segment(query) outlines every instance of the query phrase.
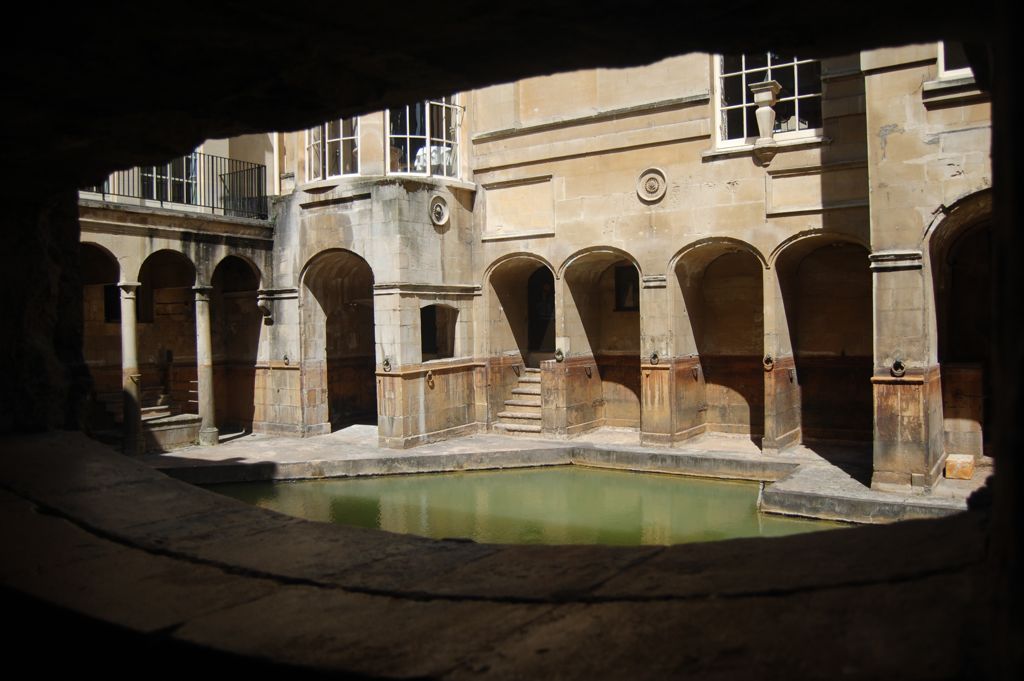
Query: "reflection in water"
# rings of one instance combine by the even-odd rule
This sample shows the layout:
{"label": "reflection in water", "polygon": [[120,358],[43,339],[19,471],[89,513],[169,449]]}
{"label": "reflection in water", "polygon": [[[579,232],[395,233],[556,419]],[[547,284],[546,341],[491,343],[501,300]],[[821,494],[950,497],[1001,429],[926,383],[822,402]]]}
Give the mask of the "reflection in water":
{"label": "reflection in water", "polygon": [[834,528],[840,524],[758,514],[756,507],[759,483],[724,481],[566,466],[513,470],[375,477],[276,483],[250,483],[212,486],[213,490],[259,506],[306,519],[375,528],[435,538],[468,538],[484,543],[637,545],[642,544],[673,544],[755,536],[775,536]]}

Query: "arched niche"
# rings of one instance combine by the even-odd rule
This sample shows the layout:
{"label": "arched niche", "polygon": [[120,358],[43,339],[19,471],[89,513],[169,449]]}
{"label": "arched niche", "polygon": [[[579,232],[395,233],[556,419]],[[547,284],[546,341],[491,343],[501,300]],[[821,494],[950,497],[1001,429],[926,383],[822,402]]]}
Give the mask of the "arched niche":
{"label": "arched niche", "polygon": [[260,283],[259,273],[250,262],[238,256],[227,256],[219,262],[211,278],[211,332],[213,351],[213,378],[217,425],[222,433],[236,431],[252,431],[256,364],[262,317],[257,305],[257,293]]}
{"label": "arched niche", "polygon": [[196,267],[191,260],[179,252],[168,250],[160,250],[146,257],[139,270],[139,285],[137,293],[137,331],[142,407],[163,406],[173,413],[197,413],[198,407],[195,395],[197,376],[196,351],[195,300]]}
{"label": "arched niche", "polygon": [[[674,319],[677,356],[695,357],[701,366],[697,377],[704,382],[695,386],[699,394],[680,397],[683,404],[699,402],[707,406],[702,415],[708,432],[747,434],[757,443],[763,435],[765,387],[763,366],[764,328],[763,262],[748,245],[721,241],[686,250],[677,259],[675,265],[675,281],[678,287]],[[678,388],[693,390],[692,382],[682,381]]]}
{"label": "arched niche", "polygon": [[330,429],[335,430],[354,423],[376,423],[377,418],[373,289],[374,277],[369,264],[361,257],[347,250],[335,249],[316,254],[305,267],[301,277],[302,353],[303,390],[311,393],[315,398],[302,406],[307,412],[303,418],[307,425],[330,424]]}

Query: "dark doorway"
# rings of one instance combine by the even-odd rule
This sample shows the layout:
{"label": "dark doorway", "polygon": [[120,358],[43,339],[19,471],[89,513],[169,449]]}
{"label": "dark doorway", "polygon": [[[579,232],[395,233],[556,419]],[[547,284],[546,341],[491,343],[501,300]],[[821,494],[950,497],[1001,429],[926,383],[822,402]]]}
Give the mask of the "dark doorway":
{"label": "dark doorway", "polygon": [[980,455],[989,453],[988,435],[992,432],[991,423],[993,408],[991,397],[992,375],[990,352],[992,333],[991,283],[989,265],[993,256],[990,224],[983,222],[965,230],[949,247],[947,257],[942,260],[937,272],[938,350],[943,389],[944,438],[946,453]]}
{"label": "dark doorway", "polygon": [[555,294],[553,274],[547,267],[539,267],[528,279],[528,351],[532,353],[553,353],[555,349]]}

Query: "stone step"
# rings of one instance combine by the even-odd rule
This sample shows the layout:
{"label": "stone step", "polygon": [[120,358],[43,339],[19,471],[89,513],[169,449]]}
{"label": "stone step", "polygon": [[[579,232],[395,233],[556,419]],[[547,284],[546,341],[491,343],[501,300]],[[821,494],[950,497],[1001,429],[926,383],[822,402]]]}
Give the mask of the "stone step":
{"label": "stone step", "polygon": [[526,395],[541,396],[541,389],[538,387],[518,387],[512,390],[512,395]]}
{"label": "stone step", "polygon": [[531,374],[535,374],[539,375],[541,370],[538,368],[534,368],[526,367],[525,369],[525,373]]}
{"label": "stone step", "polygon": [[538,412],[514,411],[502,411],[497,414],[498,418],[504,419],[537,421],[541,420],[541,414]]}
{"label": "stone step", "polygon": [[517,399],[505,399],[505,407],[536,407],[537,409],[541,409],[541,399],[530,399],[521,398]]}
{"label": "stone step", "polygon": [[493,427],[497,430],[512,433],[541,433],[541,425],[535,425],[509,424],[501,423],[496,423]]}
{"label": "stone step", "polygon": [[158,414],[163,415],[171,415],[171,409],[169,405],[155,405],[153,406],[143,406],[140,410],[143,416],[144,417]]}
{"label": "stone step", "polygon": [[541,379],[539,375],[534,376],[532,375],[525,375],[520,377],[518,382],[520,385],[525,384],[535,384],[539,385],[541,383]]}

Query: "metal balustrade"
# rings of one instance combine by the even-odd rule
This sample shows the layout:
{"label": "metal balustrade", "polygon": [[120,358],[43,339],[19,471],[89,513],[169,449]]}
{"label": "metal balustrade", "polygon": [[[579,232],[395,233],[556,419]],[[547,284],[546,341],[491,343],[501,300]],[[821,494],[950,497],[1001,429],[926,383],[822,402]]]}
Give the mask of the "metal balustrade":
{"label": "metal balustrade", "polygon": [[112,173],[102,185],[83,187],[82,191],[101,195],[105,201],[110,196],[114,201],[137,200],[138,205],[158,205],[162,207],[181,208],[228,216],[264,219],[268,218],[268,202],[266,192],[266,167],[261,164],[194,152],[162,164],[137,167]]}

